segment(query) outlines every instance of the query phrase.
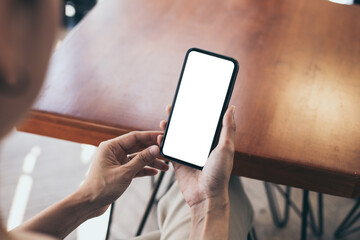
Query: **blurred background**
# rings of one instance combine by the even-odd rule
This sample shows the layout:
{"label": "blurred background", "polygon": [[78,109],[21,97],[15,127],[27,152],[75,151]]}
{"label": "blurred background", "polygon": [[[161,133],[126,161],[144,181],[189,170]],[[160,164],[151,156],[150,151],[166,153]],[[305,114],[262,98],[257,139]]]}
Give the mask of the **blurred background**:
{"label": "blurred background", "polygon": [[[35,215],[47,207],[71,193],[81,184],[90,166],[96,147],[19,132],[15,130],[1,143],[0,156],[0,185],[1,215],[10,230]],[[111,239],[124,239],[134,236],[149,197],[155,178],[135,179],[127,192],[117,201],[113,216],[113,221],[111,227]],[[254,224],[258,239],[299,239],[301,219],[291,210],[288,226],[280,229],[274,226],[270,212],[263,182],[255,180],[243,178],[246,191],[254,207],[255,213],[255,220]],[[333,234],[335,230],[354,204],[356,200],[324,195],[324,235],[319,239],[334,239]],[[91,0],[63,1],[63,20],[57,47],[61,45],[62,40],[86,15],[99,1]],[[66,239],[103,239],[106,233],[109,215],[109,211],[103,216],[89,221],[70,234]],[[144,232],[157,229],[156,214],[156,204],[146,224]],[[302,193],[301,189],[294,189],[292,199],[297,205],[301,206]],[[166,184],[172,180],[172,170],[165,175],[165,180],[158,195],[161,196],[166,190]],[[345,4],[357,4],[360,0],[330,0],[334,2]],[[340,239],[360,239],[359,231]],[[317,193],[311,193],[311,202],[316,202]],[[310,233],[308,239],[318,239]],[[279,202],[283,201],[277,191]]]}

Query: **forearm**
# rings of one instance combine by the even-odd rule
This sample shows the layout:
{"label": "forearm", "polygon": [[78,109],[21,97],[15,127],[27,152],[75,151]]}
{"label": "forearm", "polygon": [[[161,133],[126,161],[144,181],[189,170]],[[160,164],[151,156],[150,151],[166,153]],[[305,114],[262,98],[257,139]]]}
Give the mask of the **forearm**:
{"label": "forearm", "polygon": [[230,209],[230,205],[228,197],[225,198],[208,200],[204,202],[191,207],[191,215],[192,213],[191,224],[190,239],[202,239],[206,240],[217,239],[229,239],[229,229]]}
{"label": "forearm", "polygon": [[46,209],[14,230],[29,231],[41,233],[53,236],[57,238],[64,238],[75,229],[82,223],[88,219],[96,215],[94,207],[92,205],[91,201],[89,201],[87,197],[79,192],[76,192],[62,200]]}

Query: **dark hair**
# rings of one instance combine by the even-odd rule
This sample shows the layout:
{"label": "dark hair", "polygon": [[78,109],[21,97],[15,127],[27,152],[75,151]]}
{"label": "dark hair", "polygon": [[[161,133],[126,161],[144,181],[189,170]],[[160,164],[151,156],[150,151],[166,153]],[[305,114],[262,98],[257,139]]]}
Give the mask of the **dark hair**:
{"label": "dark hair", "polygon": [[29,81],[26,72],[24,71],[19,72],[19,73],[16,78],[16,82],[13,84],[8,83],[5,78],[4,74],[0,69],[0,95],[5,95],[11,97],[16,97],[26,92],[29,86]]}

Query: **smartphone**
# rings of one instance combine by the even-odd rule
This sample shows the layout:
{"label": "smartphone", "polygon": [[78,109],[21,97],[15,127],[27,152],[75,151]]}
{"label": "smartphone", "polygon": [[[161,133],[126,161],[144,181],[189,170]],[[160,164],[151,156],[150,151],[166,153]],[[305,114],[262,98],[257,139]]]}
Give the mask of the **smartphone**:
{"label": "smartphone", "polygon": [[168,121],[160,148],[161,153],[164,158],[175,161],[199,169],[203,168],[211,152],[217,145],[222,125],[222,120],[229,103],[239,67],[238,63],[235,59],[225,56],[196,48],[192,48],[187,51],[177,87]]}

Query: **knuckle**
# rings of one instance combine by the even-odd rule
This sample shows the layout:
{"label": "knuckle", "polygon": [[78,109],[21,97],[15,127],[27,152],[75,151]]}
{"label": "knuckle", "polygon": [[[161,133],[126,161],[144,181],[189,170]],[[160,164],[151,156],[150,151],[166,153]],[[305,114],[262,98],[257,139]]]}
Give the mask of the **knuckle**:
{"label": "knuckle", "polygon": [[144,152],[140,152],[139,155],[140,162],[141,160],[143,164],[146,165],[152,165],[154,161],[155,160],[151,157],[150,153],[146,152],[142,151]]}
{"label": "knuckle", "polygon": [[100,147],[98,148],[103,150],[109,148],[110,142],[110,140],[106,140],[106,141],[101,142],[98,147]]}
{"label": "knuckle", "polygon": [[143,134],[139,131],[132,131],[131,133],[133,138],[135,139],[135,145],[143,147],[142,146],[144,145],[141,140],[140,137],[141,134]]}
{"label": "knuckle", "polygon": [[236,124],[234,120],[231,125],[231,129],[232,131],[236,131]]}
{"label": "knuckle", "polygon": [[146,163],[146,162],[143,152],[140,152],[138,155],[139,161],[144,164]]}
{"label": "knuckle", "polygon": [[228,140],[225,140],[223,144],[222,143],[219,150],[222,152],[229,153],[234,152],[234,144],[231,142],[233,141],[231,141],[227,139]]}
{"label": "knuckle", "polygon": [[128,139],[134,138],[135,136],[134,132],[130,132],[124,135],[122,135]]}
{"label": "knuckle", "polygon": [[231,149],[234,144],[232,143],[234,142],[229,139],[225,139],[224,143],[223,144],[224,147],[227,148]]}
{"label": "knuckle", "polygon": [[133,131],[130,133],[134,136],[138,135],[140,132],[138,131]]}
{"label": "knuckle", "polygon": [[231,132],[232,131],[236,131],[236,126],[235,122],[233,122],[227,125],[226,126],[227,129],[225,129],[229,132],[230,131]]}
{"label": "knuckle", "polygon": [[135,138],[136,141],[137,138],[136,137],[138,133],[138,131],[132,131],[126,134],[127,136],[127,137],[131,138]]}
{"label": "knuckle", "polygon": [[99,146],[99,149],[104,152],[110,151],[111,153],[116,154],[118,153],[117,149],[115,145],[111,140],[106,140],[108,141],[101,142]]}

